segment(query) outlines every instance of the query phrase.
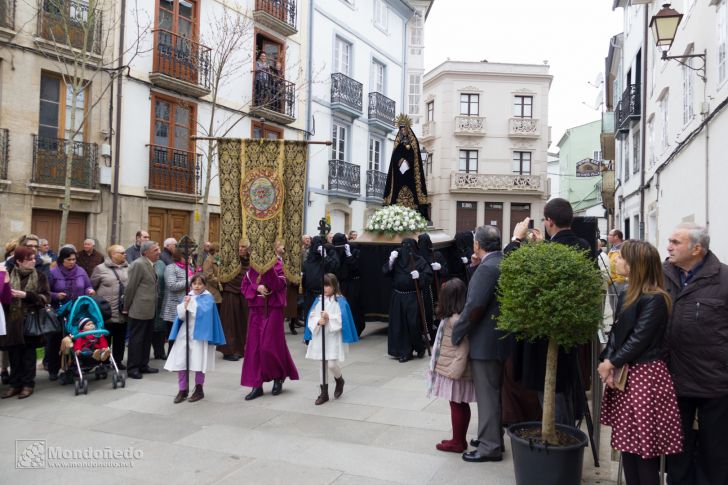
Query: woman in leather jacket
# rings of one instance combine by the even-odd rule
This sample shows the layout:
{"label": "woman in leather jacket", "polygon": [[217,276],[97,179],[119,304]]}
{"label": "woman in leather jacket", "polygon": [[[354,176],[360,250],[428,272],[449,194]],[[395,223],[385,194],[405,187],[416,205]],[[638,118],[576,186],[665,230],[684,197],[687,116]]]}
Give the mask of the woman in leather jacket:
{"label": "woman in leather jacket", "polygon": [[[612,428],[611,446],[621,451],[627,485],[659,484],[659,455],[680,453],[682,449],[682,432],[674,387],[666,365],[662,358],[662,342],[671,309],[671,300],[664,288],[662,268],[659,254],[655,247],[644,241],[629,240],[623,243],[616,261],[616,272],[628,278],[629,286],[618,297],[615,321],[598,369],[602,382],[606,384],[600,422]],[[626,385],[620,390],[618,375],[626,371]]]}

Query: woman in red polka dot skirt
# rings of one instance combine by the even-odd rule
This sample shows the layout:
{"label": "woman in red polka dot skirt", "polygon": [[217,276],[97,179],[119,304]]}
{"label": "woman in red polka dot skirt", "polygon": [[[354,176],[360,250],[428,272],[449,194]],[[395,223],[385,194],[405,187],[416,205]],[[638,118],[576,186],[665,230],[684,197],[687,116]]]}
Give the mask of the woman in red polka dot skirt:
{"label": "woman in red polka dot skirt", "polygon": [[[663,287],[663,276],[661,263],[657,249],[647,242],[628,240],[622,244],[616,263],[616,272],[629,278],[629,286],[618,298],[616,318],[598,369],[602,382],[606,383],[600,422],[612,428],[611,446],[621,452],[627,485],[657,485],[659,481],[659,455],[682,453],[682,434],[679,411],[672,381],[665,362],[661,359],[663,338],[672,302]],[[616,387],[615,372],[626,365],[627,376],[626,385],[622,391]]]}

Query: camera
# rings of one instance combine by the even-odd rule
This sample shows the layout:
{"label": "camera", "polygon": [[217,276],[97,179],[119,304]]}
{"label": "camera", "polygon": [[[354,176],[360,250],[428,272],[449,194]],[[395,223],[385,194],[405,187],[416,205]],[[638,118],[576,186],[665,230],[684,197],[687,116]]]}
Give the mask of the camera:
{"label": "camera", "polygon": [[529,220],[528,227],[529,231],[531,229],[534,229],[534,221],[532,218],[531,220]]}

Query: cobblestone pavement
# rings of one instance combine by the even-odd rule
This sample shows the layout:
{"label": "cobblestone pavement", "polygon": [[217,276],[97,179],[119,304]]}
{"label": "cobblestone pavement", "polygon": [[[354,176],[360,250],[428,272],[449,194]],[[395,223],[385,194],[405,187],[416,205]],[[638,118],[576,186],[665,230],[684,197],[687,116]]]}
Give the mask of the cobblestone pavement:
{"label": "cobblestone pavement", "polygon": [[[425,398],[426,359],[400,364],[386,355],[386,333],[382,324],[369,324],[363,340],[352,347],[342,370],[347,383],[342,398],[316,407],[320,363],[304,360],[305,350],[300,337],[287,335],[288,344],[302,378],[298,381],[285,383],[282,395],[272,396],[267,383],[264,396],[248,403],[241,398],[249,391],[239,386],[241,362],[216,361],[217,369],[207,376],[203,401],[173,405],[177,377],[165,371],[136,380],[128,380],[126,388],[113,390],[110,379],[90,382],[88,395],[74,396],[73,387],[47,381],[47,374],[39,369],[36,393],[25,401],[13,398],[0,401],[0,482],[25,485],[54,483],[155,484],[320,484],[352,485],[367,484],[515,484],[509,442],[502,463],[464,463],[458,454],[440,453],[433,445],[450,436],[449,406],[445,400]],[[584,455],[584,483],[614,483],[616,464],[609,459],[607,430],[602,430],[602,468],[594,469],[589,448]],[[475,437],[477,415],[474,409],[468,437]],[[163,361],[154,360],[151,365],[162,368]]]}

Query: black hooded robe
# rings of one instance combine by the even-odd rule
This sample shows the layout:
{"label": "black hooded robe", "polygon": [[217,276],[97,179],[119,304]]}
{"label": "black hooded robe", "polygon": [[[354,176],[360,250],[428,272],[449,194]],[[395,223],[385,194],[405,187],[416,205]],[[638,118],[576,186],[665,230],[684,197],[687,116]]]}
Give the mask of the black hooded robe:
{"label": "black hooded robe", "polygon": [[312,240],[308,256],[302,266],[302,285],[304,292],[304,321],[308,316],[314,301],[323,291],[323,277],[325,273],[336,273],[338,265],[338,259],[332,250],[327,249],[325,261],[318,252],[319,247],[323,246],[323,239],[319,236],[315,236]]}
{"label": "black hooded robe", "polygon": [[418,236],[418,248],[420,256],[430,265],[435,262],[439,263],[442,267],[437,271],[433,270],[433,277],[430,285],[422,287],[425,310],[430,336],[430,340],[434,341],[437,331],[439,325],[436,323],[435,310],[438,300],[439,290],[438,286],[443,284],[448,279],[448,271],[446,261],[440,252],[435,252],[429,235],[425,233]]}
{"label": "black hooded robe", "polygon": [[333,238],[333,245],[340,264],[339,264],[335,273],[339,282],[341,291],[343,295],[346,299],[351,309],[357,334],[360,336],[365,327],[365,319],[363,307],[360,296],[361,284],[359,262],[359,249],[350,246],[350,252],[351,256],[347,256],[344,245],[349,244],[345,235],[341,233],[336,233]]}
{"label": "black hooded robe", "polygon": [[410,358],[413,351],[421,354],[426,348],[423,340],[421,322],[415,283],[410,273],[414,270],[418,271],[420,275],[418,282],[420,288],[427,288],[432,280],[432,270],[430,266],[417,252],[416,244],[413,239],[405,239],[398,251],[398,256],[390,269],[389,260],[384,263],[383,272],[392,279],[392,293],[389,311],[388,346],[388,354],[398,358]]}

